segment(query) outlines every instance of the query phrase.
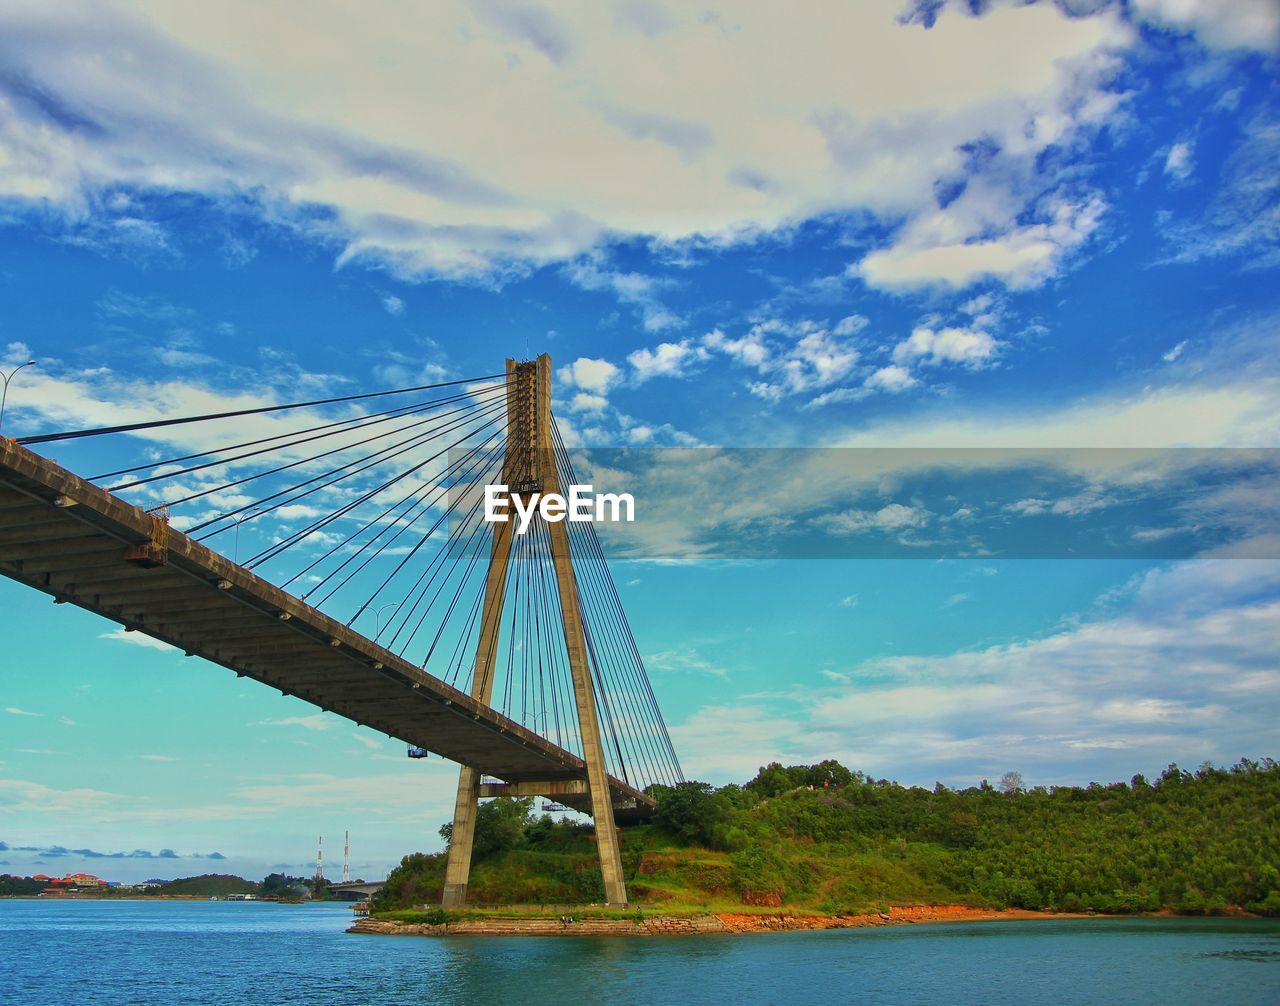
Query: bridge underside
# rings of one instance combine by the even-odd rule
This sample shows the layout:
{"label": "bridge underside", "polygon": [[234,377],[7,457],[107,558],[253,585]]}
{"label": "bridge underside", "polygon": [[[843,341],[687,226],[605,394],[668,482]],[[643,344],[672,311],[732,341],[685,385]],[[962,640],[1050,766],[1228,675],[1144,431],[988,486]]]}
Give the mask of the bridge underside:
{"label": "bridge underside", "polygon": [[[52,596],[56,602],[73,604],[220,665],[351,720],[476,769],[511,786],[511,792],[536,792],[590,813],[584,761],[175,530],[158,530],[152,516],[10,441],[0,438],[0,573]],[[618,822],[643,819],[653,811],[654,801],[620,779],[609,777]],[[168,538],[159,565],[150,561],[147,552],[159,535]]]}

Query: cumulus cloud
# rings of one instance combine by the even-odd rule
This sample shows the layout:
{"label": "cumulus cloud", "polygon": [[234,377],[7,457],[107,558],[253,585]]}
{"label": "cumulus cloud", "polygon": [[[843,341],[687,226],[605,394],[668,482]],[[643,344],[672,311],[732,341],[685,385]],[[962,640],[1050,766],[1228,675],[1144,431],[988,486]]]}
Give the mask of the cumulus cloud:
{"label": "cumulus cloud", "polygon": [[853,509],[833,514],[828,514],[816,519],[816,524],[831,533],[841,535],[859,534],[868,531],[894,532],[922,527],[932,516],[926,509],[897,503],[891,503],[876,511]]}
{"label": "cumulus cloud", "polygon": [[[404,276],[501,276],[551,262],[569,262],[571,279],[635,305],[645,329],[657,332],[683,323],[660,302],[661,283],[581,258],[614,237],[645,236],[664,244],[738,242],[831,212],[865,211],[899,228],[887,246],[859,262],[859,275],[888,288],[938,282],[959,286],[983,275],[1028,286],[1053,273],[1096,225],[1102,203],[1040,155],[1108,122],[1118,106],[1110,85],[1134,32],[1115,8],[1071,18],[1053,5],[992,5],[977,14],[949,5],[930,27],[901,16],[901,0],[809,4],[803,17],[768,3],[709,18],[693,8],[596,4],[561,10],[531,2],[443,0],[427,8],[381,3],[310,11],[307,32],[279,46],[281,13],[257,4],[116,6],[81,1],[9,12],[0,35],[0,59],[12,70],[0,92],[0,193],[58,222],[63,238],[164,249],[171,238],[129,193],[193,192],[242,206],[338,248],[337,262],[371,261]],[[355,88],[332,68],[335,39],[351,65],[378,67]],[[939,208],[938,186],[961,193]],[[781,53],[803,53],[777,73]],[[1178,18],[1166,3],[1149,16]]]}
{"label": "cumulus cloud", "polygon": [[962,220],[955,205],[912,221],[889,248],[869,254],[849,269],[872,285],[894,290],[926,286],[963,288],[983,279],[995,278],[1014,290],[1035,287],[1057,272],[1067,254],[1080,247],[1097,228],[1106,206],[1098,195],[1089,194],[1076,199],[1055,200],[1040,212],[1041,219],[1024,225],[1015,223],[1023,208],[1017,199],[1003,196],[1004,208],[997,213],[1002,232],[996,237],[979,236],[990,231],[989,204],[985,199],[977,219]]}
{"label": "cumulus cloud", "polygon": [[972,368],[978,368],[989,362],[997,351],[998,343],[987,331],[949,327],[936,330],[924,326],[914,329],[910,337],[894,346],[893,358],[896,363],[903,364],[919,361],[926,364],[955,363]]}
{"label": "cumulus cloud", "polygon": [[619,379],[620,375],[619,368],[608,360],[582,357],[559,369],[558,373],[559,379],[570,388],[576,388],[595,395],[604,396]]}
{"label": "cumulus cloud", "polygon": [[706,359],[710,355],[705,347],[696,345],[688,338],[675,343],[663,343],[651,349],[645,348],[632,352],[627,358],[633,369],[633,378],[637,384],[658,376],[681,378],[688,376],[689,370],[696,363]]}
{"label": "cumulus cloud", "polygon": [[770,401],[777,401],[785,396],[827,389],[848,377],[855,371],[860,359],[860,351],[852,338],[863,326],[844,319],[833,327],[811,320],[788,322],[777,318],[755,323],[745,335],[733,339],[717,328],[702,337],[702,349],[727,357],[738,365],[752,369],[762,378],[747,385],[753,394]]}
{"label": "cumulus cloud", "polygon": [[879,368],[866,378],[864,386],[870,389],[896,393],[909,389],[919,383],[907,368],[896,364]]}
{"label": "cumulus cloud", "polygon": [[570,412],[579,413],[603,413],[608,406],[608,399],[602,395],[583,392],[577,392],[569,401],[568,408]]}

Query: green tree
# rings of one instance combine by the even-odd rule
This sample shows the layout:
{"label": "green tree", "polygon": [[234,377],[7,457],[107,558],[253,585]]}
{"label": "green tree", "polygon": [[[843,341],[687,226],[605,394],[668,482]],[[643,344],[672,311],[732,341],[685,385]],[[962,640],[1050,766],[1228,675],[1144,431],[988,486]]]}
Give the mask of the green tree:
{"label": "green tree", "polygon": [[701,782],[685,782],[667,790],[661,796],[653,819],[655,824],[673,836],[687,843],[698,843],[717,849],[726,848],[734,816],[734,810],[728,799],[716,791],[710,784]]}
{"label": "green tree", "polygon": [[[477,807],[473,845],[473,861],[523,846],[526,840],[526,831],[533,823],[533,798],[499,797],[481,804]],[[439,833],[447,843],[452,841],[452,823],[448,823],[439,828]]]}
{"label": "green tree", "polygon": [[748,782],[745,788],[753,792],[760,798],[769,798],[782,794],[800,784],[793,779],[790,771],[777,762],[773,762],[760,769],[755,778]]}

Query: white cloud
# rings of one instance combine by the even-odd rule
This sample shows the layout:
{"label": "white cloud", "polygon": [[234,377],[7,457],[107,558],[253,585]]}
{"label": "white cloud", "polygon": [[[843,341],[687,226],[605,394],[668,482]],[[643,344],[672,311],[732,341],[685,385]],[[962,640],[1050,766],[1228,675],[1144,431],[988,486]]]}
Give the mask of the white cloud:
{"label": "white cloud", "polygon": [[280,520],[312,519],[327,515],[328,511],[304,504],[291,504],[279,507],[272,511]]}
{"label": "white cloud", "polygon": [[358,732],[352,734],[352,738],[370,750],[380,750],[383,745],[379,739],[368,737]]}
{"label": "white cloud", "polygon": [[841,535],[859,534],[869,530],[885,532],[894,532],[921,527],[928,522],[932,515],[925,509],[892,502],[877,511],[853,509],[834,514],[825,515],[817,519],[816,523],[831,533]]}
{"label": "white cloud", "polygon": [[[669,733],[688,778],[740,783],[752,777],[758,768],[773,761],[792,763],[799,761],[797,739],[806,738],[804,720],[779,714],[776,709],[768,709],[755,705],[737,705],[723,704],[701,708],[682,723],[669,723]],[[814,745],[802,745],[806,755]],[[750,738],[750,745],[743,744],[743,738]],[[828,752],[815,759],[831,757]]]}
{"label": "white cloud", "polygon": [[1161,358],[1167,363],[1173,363],[1181,356],[1188,344],[1188,340],[1182,340],[1167,351],[1163,353]]}
{"label": "white cloud", "polygon": [[599,395],[605,395],[613,384],[617,382],[620,376],[619,368],[607,360],[582,357],[558,370],[559,379],[568,386]]}
{"label": "white cloud", "polygon": [[[807,393],[829,388],[850,376],[856,370],[861,353],[853,341],[853,335],[864,327],[845,318],[833,328],[812,320],[789,322],[772,318],[754,324],[745,336],[734,339],[716,329],[704,335],[701,341],[703,349],[729,357],[736,364],[755,370],[764,380],[749,382],[748,387],[753,394],[770,401],[777,401],[788,395]],[[819,405],[831,399],[820,396]]]}
{"label": "white cloud", "polygon": [[[637,19],[602,3],[566,8],[443,0],[424,8],[381,3],[313,9],[301,35],[282,11],[241,0],[213,6],[138,2],[121,8],[84,1],[26,8],[0,31],[0,56],[22,86],[2,90],[0,194],[60,213],[68,238],[165,248],[165,229],[113,194],[124,188],[205,192],[218,200],[252,192],[265,217],[344,246],[338,262],[372,260],[406,276],[503,274],[550,262],[572,262],[611,237],[644,235],[663,243],[740,241],[827,213],[859,209],[905,225],[892,247],[861,264],[868,281],[891,285],[995,275],[1021,286],[1043,279],[1081,239],[1088,196],[1067,199],[1065,229],[1037,199],[1062,179],[1038,155],[1110,119],[1117,101],[1106,88],[1134,34],[1115,9],[1070,18],[1053,5],[994,5],[978,17],[950,5],[930,29],[903,17],[901,0],[811,3],[801,19],[777,5],[742,6],[716,17],[675,5]],[[656,297],[654,284],[599,268],[578,277],[633,303],[650,332],[682,323]],[[938,182],[969,186],[946,210],[947,227],[934,220]],[[370,68],[356,89],[332,69],[335,38],[348,66]],[[996,154],[977,165],[963,151],[988,137]]]}
{"label": "white cloud", "polygon": [[1266,51],[1280,49],[1280,7],[1272,0],[1131,0],[1136,15],[1162,27],[1194,32],[1210,47],[1224,49],[1246,48]]}
{"label": "white cloud", "polygon": [[[453,795],[448,791],[456,786],[457,766],[435,759],[416,765],[405,765],[405,758],[396,759],[401,770],[368,776],[341,776],[318,772],[271,778],[242,787],[236,794],[239,800],[247,801],[264,810],[292,815],[310,808],[347,808],[361,806],[366,817],[390,819],[407,818],[421,826],[448,818],[452,811]],[[424,774],[431,776],[435,785],[424,784]],[[447,779],[452,775],[452,787]]]}
{"label": "white cloud", "polygon": [[1057,200],[1042,210],[1036,223],[1016,224],[1022,206],[1017,199],[1003,196],[1005,205],[997,215],[1003,222],[998,237],[981,237],[991,229],[988,213],[973,214],[979,219],[961,220],[965,206],[955,204],[912,221],[889,248],[869,254],[849,269],[872,285],[892,290],[934,285],[962,288],[986,278],[995,278],[1014,290],[1035,287],[1056,273],[1067,255],[1082,245],[1098,227],[1105,208],[1100,196],[1086,195],[1077,200]]}
{"label": "white cloud", "polygon": [[832,333],[837,336],[848,336],[855,335],[864,329],[869,323],[869,319],[861,315],[851,315],[843,318],[831,329]]}
{"label": "white cloud", "polygon": [[100,634],[99,638],[104,639],[123,642],[129,644],[159,651],[176,651],[173,646],[139,631],[128,631],[121,627],[106,633]]}
{"label": "white cloud", "polygon": [[896,364],[879,368],[866,378],[864,386],[870,389],[885,391],[891,393],[897,393],[908,389],[918,384],[917,378],[913,377],[907,368]]}
{"label": "white cloud", "polygon": [[762,367],[769,358],[769,350],[765,345],[761,337],[761,330],[758,326],[746,335],[738,339],[729,338],[719,329],[714,329],[703,337],[704,345],[728,355],[738,363],[757,368]]}
{"label": "white cloud", "polygon": [[387,313],[394,316],[403,316],[406,310],[405,305],[403,300],[397,296],[388,294],[382,297],[382,304]]}
{"label": "white cloud", "polygon": [[683,646],[678,648],[658,652],[646,656],[645,660],[648,667],[654,670],[669,672],[695,672],[708,674],[726,680],[729,676],[726,669],[702,657],[696,648],[691,646]]}
{"label": "white cloud", "polygon": [[[11,779],[0,779],[0,804],[4,805],[9,813],[25,812],[39,814],[43,820],[44,815],[63,813],[94,816],[107,810],[127,799],[123,794],[81,787],[51,787],[35,781]],[[58,752],[34,751],[29,753],[53,754]]]}
{"label": "white cloud", "polygon": [[156,754],[141,754],[140,759],[154,762],[167,763],[174,762],[179,760],[172,756]]}
{"label": "white cloud", "polygon": [[973,368],[978,368],[989,362],[997,351],[998,344],[994,338],[985,331],[950,327],[936,330],[921,326],[914,329],[909,338],[897,344],[893,352],[893,360],[899,364],[920,361],[926,364],[936,365],[945,362],[956,363]]}
{"label": "white cloud", "polygon": [[680,378],[687,377],[692,365],[707,358],[709,353],[704,347],[696,345],[689,339],[683,339],[676,343],[662,343],[653,349],[643,348],[630,353],[627,358],[634,370],[635,383],[643,383],[654,377],[661,376]]}
{"label": "white cloud", "polygon": [[1051,449],[1105,447],[1280,446],[1280,421],[1276,410],[1280,389],[1273,380],[1259,379],[1247,384],[1192,384],[1119,392],[1062,405],[997,412],[975,409],[961,414],[954,410],[921,413],[906,419],[886,419],[834,437],[831,443],[843,446],[882,447],[946,447]]}
{"label": "white cloud", "polygon": [[861,597],[856,594],[843,596],[839,602],[841,607],[850,608],[857,606]]}
{"label": "white cloud", "polygon": [[1112,505],[1117,499],[1097,491],[1088,491],[1055,500],[1051,500],[1035,497],[1025,498],[1006,505],[1004,509],[1008,512],[1021,516],[1034,516],[1044,514],[1053,514],[1063,516],[1081,516]]}
{"label": "white cloud", "polygon": [[[1280,603],[1257,600],[1280,584],[1280,565],[1274,562],[1195,561],[1144,574],[1125,593],[1126,610],[1035,638],[937,656],[908,654],[874,659],[841,673],[819,670],[832,686],[775,696],[768,707],[753,701],[705,708],[671,729],[690,777],[741,780],[772,759],[794,764],[831,756],[869,772],[927,785],[937,778],[966,785],[1016,766],[1028,777],[1054,783],[1127,778],[1136,770],[1157,771],[1171,760],[1194,764],[1209,758],[1220,763],[1273,750],[1280,713],[1280,670],[1274,648]],[[759,739],[749,750],[729,741],[736,733]]]}
{"label": "white cloud", "polygon": [[601,413],[608,407],[608,399],[602,395],[579,392],[571,398],[568,407],[570,412]]}
{"label": "white cloud", "polygon": [[563,272],[577,286],[590,291],[609,291],[622,303],[632,305],[638,310],[645,332],[657,332],[683,325],[683,320],[666,309],[659,299],[659,292],[666,284],[656,278],[638,273],[626,273],[602,268],[600,255],[592,255],[569,264]]}
{"label": "white cloud", "polygon": [[4,711],[9,714],[13,715],[31,717],[42,717],[46,714],[25,710],[17,707],[6,707]]}
{"label": "white cloud", "polygon": [[1165,174],[1179,181],[1184,180],[1190,176],[1194,169],[1193,150],[1194,144],[1190,141],[1174,143],[1167,152],[1164,168]]}
{"label": "white cloud", "polygon": [[1280,177],[1273,167],[1280,157],[1280,125],[1274,117],[1262,114],[1240,123],[1244,136],[1227,157],[1214,181],[1213,194],[1208,204],[1186,218],[1172,214],[1160,218],[1160,224],[1171,250],[1168,261],[1182,263],[1217,256],[1238,256],[1244,268],[1272,268],[1280,262]]}
{"label": "white cloud", "polygon": [[323,713],[317,713],[305,716],[292,716],[279,719],[258,721],[256,725],[273,726],[298,726],[310,731],[324,731],[332,728],[335,724],[336,720]]}

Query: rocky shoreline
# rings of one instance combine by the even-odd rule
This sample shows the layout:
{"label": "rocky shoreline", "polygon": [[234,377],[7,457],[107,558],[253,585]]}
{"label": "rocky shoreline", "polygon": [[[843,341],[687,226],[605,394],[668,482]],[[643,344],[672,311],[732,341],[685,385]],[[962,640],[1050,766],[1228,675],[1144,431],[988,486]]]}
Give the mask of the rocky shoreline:
{"label": "rocky shoreline", "polygon": [[659,936],[731,934],[757,932],[806,931],[947,922],[1074,918],[1087,917],[1079,914],[1051,913],[1011,909],[999,910],[953,905],[892,906],[888,912],[857,915],[814,915],[722,913],[687,916],[656,915],[623,919],[599,918],[578,918],[571,924],[562,923],[559,918],[524,916],[495,916],[465,919],[445,924],[410,923],[372,918],[359,919],[347,932],[366,935],[571,936]]}

